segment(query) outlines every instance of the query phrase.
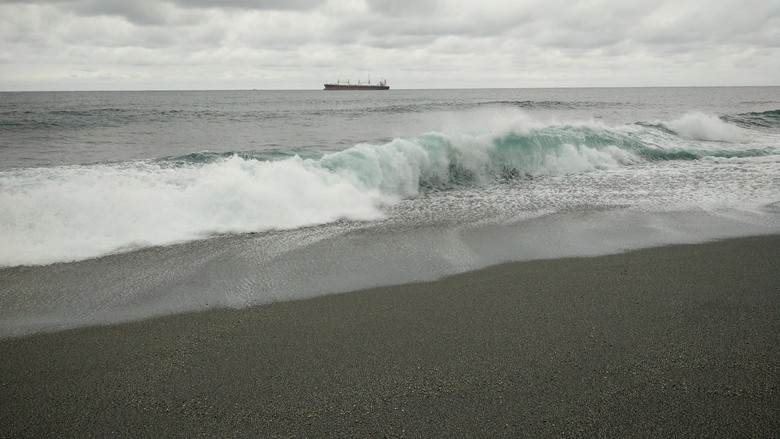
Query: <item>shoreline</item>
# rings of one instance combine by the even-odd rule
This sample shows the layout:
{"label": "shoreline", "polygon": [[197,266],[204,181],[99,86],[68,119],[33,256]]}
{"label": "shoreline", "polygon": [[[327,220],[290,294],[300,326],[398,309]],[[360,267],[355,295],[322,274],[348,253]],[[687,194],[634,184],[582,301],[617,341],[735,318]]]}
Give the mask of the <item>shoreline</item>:
{"label": "shoreline", "polygon": [[271,437],[350,436],[631,436],[770,436],[780,430],[780,236],[765,235],[696,244],[671,245],[602,256],[506,263],[429,282],[398,285],[233,310],[219,309],[131,322],[0,339],[0,421],[9,437],[62,436],[254,436]]}

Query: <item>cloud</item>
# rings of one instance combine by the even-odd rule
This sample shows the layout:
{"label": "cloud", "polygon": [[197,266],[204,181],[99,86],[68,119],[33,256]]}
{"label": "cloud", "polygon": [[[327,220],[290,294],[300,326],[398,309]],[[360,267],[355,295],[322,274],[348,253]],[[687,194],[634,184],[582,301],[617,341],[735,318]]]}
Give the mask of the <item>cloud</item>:
{"label": "cloud", "polygon": [[176,23],[181,9],[199,10],[208,9],[229,9],[266,11],[283,10],[291,11],[312,10],[324,4],[326,0],[223,0],[219,1],[209,0],[170,0],[166,1],[148,0],[8,0],[8,4],[22,4],[51,5],[63,12],[83,16],[114,16],[122,18],[135,25],[156,25]]}
{"label": "cloud", "polygon": [[362,75],[368,72],[388,77],[397,86],[428,87],[480,86],[487,83],[497,86],[527,86],[777,84],[780,77],[780,4],[760,0],[708,2],[698,0],[678,1],[517,1],[485,0],[478,2],[458,0],[273,0],[269,1],[149,0],[11,0],[0,4],[0,90],[63,88],[312,88],[326,79]]}
{"label": "cloud", "polygon": [[327,1],[323,0],[224,0],[220,1],[208,0],[173,0],[172,3],[178,6],[188,8],[236,8],[250,10],[311,10],[323,5]]}
{"label": "cloud", "polygon": [[445,13],[448,11],[445,2],[437,0],[365,0],[369,11],[375,14],[386,17],[390,16],[396,17],[423,16],[427,18],[437,17],[439,13]]}

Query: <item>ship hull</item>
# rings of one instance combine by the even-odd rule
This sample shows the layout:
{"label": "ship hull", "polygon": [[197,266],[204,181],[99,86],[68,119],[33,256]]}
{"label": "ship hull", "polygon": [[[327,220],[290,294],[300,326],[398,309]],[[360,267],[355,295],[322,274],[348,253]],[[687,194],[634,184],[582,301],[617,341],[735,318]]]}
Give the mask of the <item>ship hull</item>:
{"label": "ship hull", "polygon": [[356,85],[334,84],[324,84],[324,90],[389,90],[389,86],[385,85]]}

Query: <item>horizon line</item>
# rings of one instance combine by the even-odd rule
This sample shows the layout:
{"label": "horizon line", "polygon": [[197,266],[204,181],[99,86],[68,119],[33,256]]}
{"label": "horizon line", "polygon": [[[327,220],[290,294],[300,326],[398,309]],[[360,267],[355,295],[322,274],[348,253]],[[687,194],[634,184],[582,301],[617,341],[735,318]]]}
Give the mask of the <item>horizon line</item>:
{"label": "horizon line", "polygon": [[[425,88],[391,88],[387,90],[375,90],[379,91],[404,91],[423,90],[427,91],[438,90],[513,90],[524,89],[533,90],[556,89],[650,89],[673,88],[757,88],[780,87],[780,85],[653,85],[649,86],[562,86],[540,87],[479,87]],[[307,88],[303,89],[287,88],[269,88],[265,89],[259,88],[235,88],[213,89],[201,88],[162,89],[120,89],[34,89],[12,90],[0,90],[0,93],[17,93],[80,92],[188,92],[239,91],[326,91],[321,88]]]}

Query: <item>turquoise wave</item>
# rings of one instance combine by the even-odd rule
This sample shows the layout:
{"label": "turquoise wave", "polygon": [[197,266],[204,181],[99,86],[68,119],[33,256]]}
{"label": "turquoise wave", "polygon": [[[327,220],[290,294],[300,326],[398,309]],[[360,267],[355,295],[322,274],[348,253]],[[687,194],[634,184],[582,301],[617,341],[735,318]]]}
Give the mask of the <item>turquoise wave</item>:
{"label": "turquoise wave", "polygon": [[660,125],[638,125],[615,128],[590,125],[553,125],[531,130],[515,130],[497,134],[430,133],[407,139],[398,139],[383,145],[359,145],[338,153],[326,155],[316,165],[338,174],[348,174],[366,187],[404,196],[412,193],[418,188],[441,188],[497,180],[577,173],[617,168],[652,161],[695,160],[707,157],[739,158],[769,155],[774,149],[739,142],[705,141],[685,138],[666,126]]}

